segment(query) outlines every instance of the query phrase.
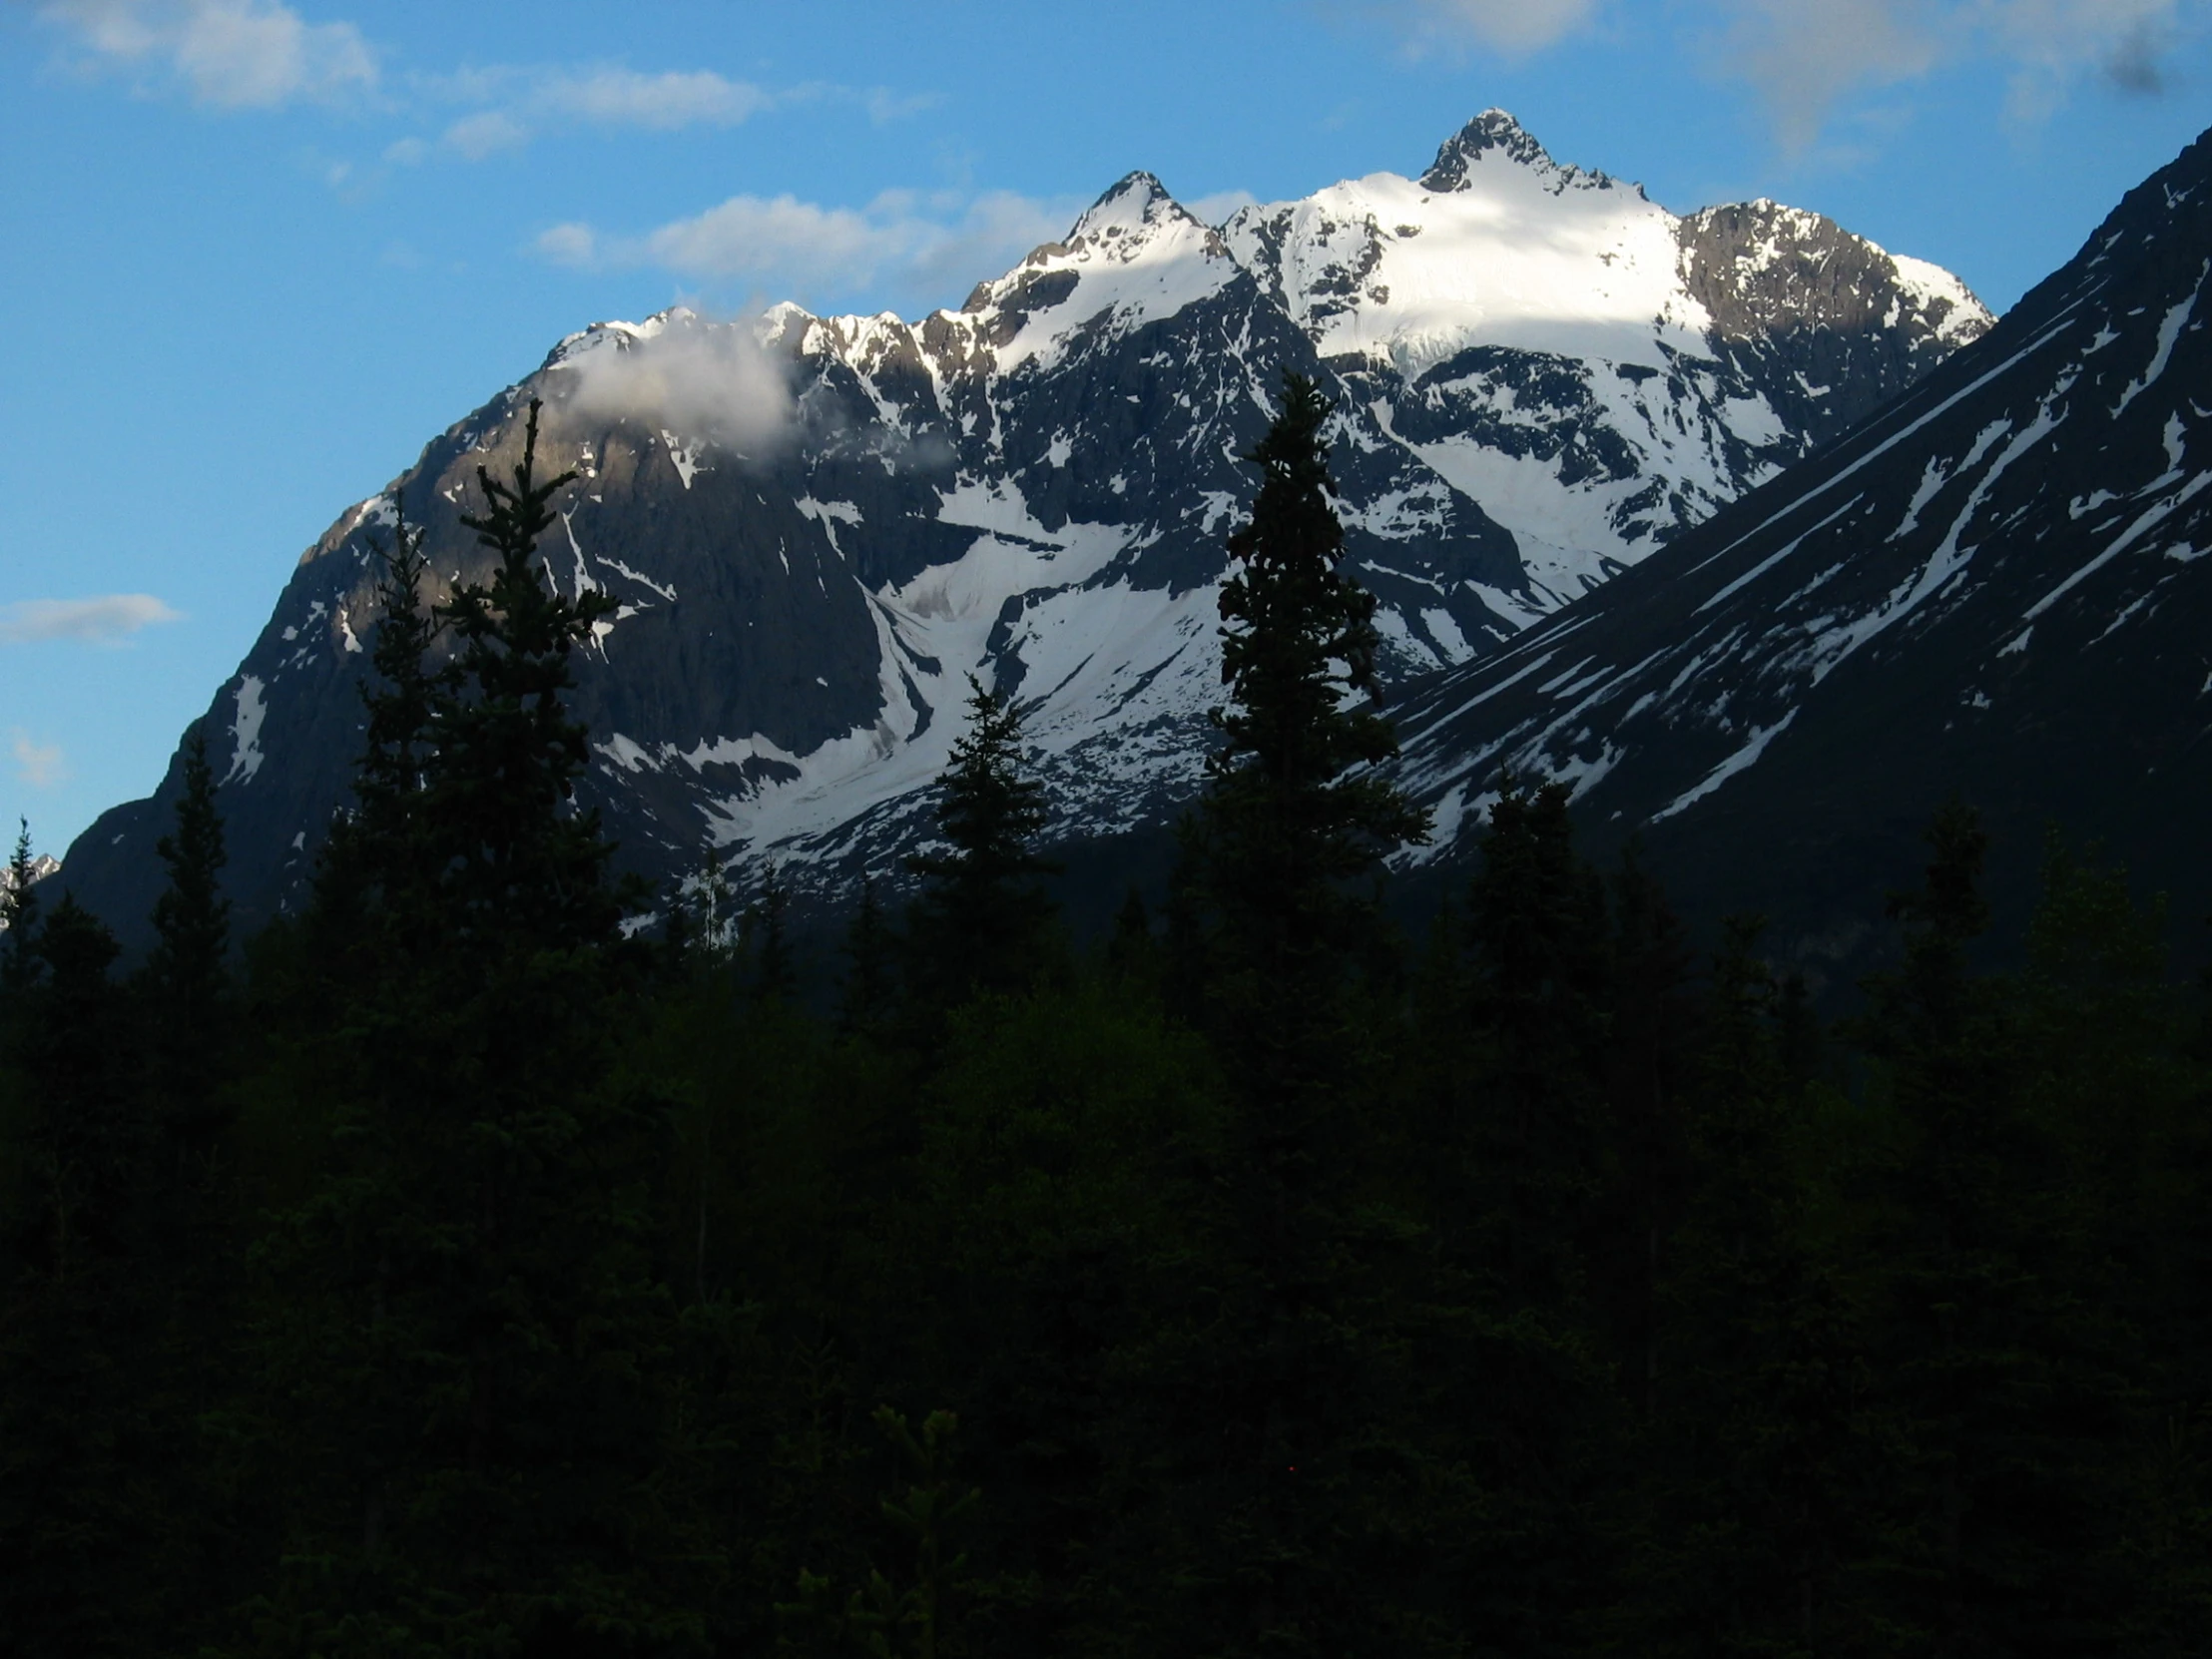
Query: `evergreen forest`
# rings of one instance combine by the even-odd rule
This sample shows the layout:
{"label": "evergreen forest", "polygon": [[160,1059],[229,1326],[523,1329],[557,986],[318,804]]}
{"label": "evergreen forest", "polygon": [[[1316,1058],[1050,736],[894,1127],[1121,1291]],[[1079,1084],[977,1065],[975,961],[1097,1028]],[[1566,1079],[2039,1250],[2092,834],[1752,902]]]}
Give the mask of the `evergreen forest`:
{"label": "evergreen forest", "polygon": [[1292,376],[1229,555],[1217,737],[1165,895],[1131,894],[1105,937],[1078,945],[1051,900],[1050,810],[1025,766],[1019,707],[976,685],[926,848],[858,895],[838,954],[802,950],[779,871],[710,866],[681,893],[642,891],[575,791],[590,752],[564,698],[605,596],[560,597],[536,553],[568,478],[524,459],[470,501],[490,574],[431,602],[417,531],[400,522],[386,550],[352,803],[319,854],[311,904],[253,938],[233,937],[207,746],[193,734],[150,955],[134,964],[19,841],[0,948],[0,1650],[23,1659],[794,1655],[885,1659],[1445,1659],[2179,1656],[2212,1653],[2212,999],[2167,967],[2168,916],[2097,851],[2049,841],[2041,905],[2024,939],[1987,938],[1982,832],[1967,803],[1938,814],[1890,904],[1891,963],[1834,1019],[1766,956],[1756,915],[1694,937],[1633,851],[1599,865],[1580,848],[1563,784],[1499,778],[1472,864],[1420,929],[1391,920],[1388,860],[1429,832],[1385,771],[1396,741],[1373,708],[1376,602],[1344,572],[1317,390]]}

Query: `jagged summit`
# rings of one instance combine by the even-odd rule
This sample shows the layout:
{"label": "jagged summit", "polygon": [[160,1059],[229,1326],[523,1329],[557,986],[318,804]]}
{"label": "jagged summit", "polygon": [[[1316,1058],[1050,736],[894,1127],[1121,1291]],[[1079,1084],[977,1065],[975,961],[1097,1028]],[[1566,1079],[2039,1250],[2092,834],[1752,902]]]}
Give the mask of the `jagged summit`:
{"label": "jagged summit", "polygon": [[[1480,168],[1494,159],[1539,175],[1554,195],[1569,189],[1608,190],[1620,188],[1620,182],[1603,173],[1556,163],[1542,145],[1507,111],[1493,107],[1481,112],[1441,145],[1430,168],[1418,179],[1421,188],[1439,195],[1469,190]],[[1641,186],[1629,186],[1641,198]]]}
{"label": "jagged summit", "polygon": [[[1178,203],[1155,175],[1141,169],[1121,178],[1080,215],[1063,240],[1038,246],[1006,275],[977,283],[959,309],[973,315],[1007,303],[1015,295],[1026,306],[1038,287],[1039,274],[1071,273],[1078,281],[1082,268],[1108,264],[1227,262],[1228,255],[1217,234]],[[1052,287],[1058,296],[1046,302],[1057,304],[1072,283],[1064,277]]]}
{"label": "jagged summit", "polygon": [[1127,175],[1106,191],[1081,215],[1065,240],[1066,246],[1143,234],[1165,220],[1180,219],[1198,223],[1172,196],[1156,176],[1141,169]]}

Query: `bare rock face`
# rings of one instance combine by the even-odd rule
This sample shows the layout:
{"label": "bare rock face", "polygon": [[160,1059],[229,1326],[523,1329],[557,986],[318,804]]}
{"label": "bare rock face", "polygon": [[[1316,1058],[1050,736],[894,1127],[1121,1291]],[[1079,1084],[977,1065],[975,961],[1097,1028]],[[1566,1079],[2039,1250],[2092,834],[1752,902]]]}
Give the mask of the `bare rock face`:
{"label": "bare rock face", "polygon": [[1764,394],[1788,427],[1817,446],[1831,441],[1911,385],[1936,363],[1987,331],[1993,318],[1950,274],[1921,262],[1895,257],[1824,218],[1763,200],[1701,211],[1681,221],[1678,229],[1684,284],[1711,317],[1716,354]]}
{"label": "bare rock face", "polygon": [[[545,552],[554,581],[621,601],[580,668],[576,708],[596,747],[588,789],[636,867],[667,880],[694,872],[711,844],[731,858],[777,858],[797,887],[834,888],[914,843],[971,675],[1017,696],[1067,837],[1105,836],[1160,821],[1196,786],[1219,686],[1216,603],[1226,540],[1255,487],[1241,456],[1267,428],[1286,369],[1314,376],[1338,405],[1330,434],[1352,562],[1382,600],[1385,673],[1394,684],[1482,660],[1802,456],[1968,339],[1987,316],[1956,282],[1808,217],[1760,204],[1681,222],[1607,176],[1562,167],[1495,110],[1447,142],[1419,182],[1382,174],[1206,226],[1142,172],[1117,183],[1058,241],[930,317],[818,317],[788,304],[744,324],[710,323],[681,310],[573,334],[533,373],[433,440],[395,486],[444,586],[479,571],[480,552],[459,525],[479,466],[510,463],[528,399],[544,399],[547,460],[580,469]],[[346,511],[301,562],[263,635],[208,714],[242,924],[295,905],[359,744],[363,636],[389,505],[374,499]],[[68,880],[126,933],[140,932],[159,880],[152,849],[182,777],[175,766],[155,799],[111,811],[69,852]]]}

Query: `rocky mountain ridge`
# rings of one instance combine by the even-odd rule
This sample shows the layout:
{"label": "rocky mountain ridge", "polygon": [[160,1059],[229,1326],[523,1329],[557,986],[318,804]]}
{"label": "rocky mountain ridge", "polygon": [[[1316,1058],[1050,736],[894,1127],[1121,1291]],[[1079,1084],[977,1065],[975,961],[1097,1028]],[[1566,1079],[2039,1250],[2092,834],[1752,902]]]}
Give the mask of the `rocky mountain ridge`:
{"label": "rocky mountain ridge", "polygon": [[[640,868],[665,877],[694,869],[710,841],[737,857],[781,859],[800,881],[888,864],[914,837],[971,673],[1022,698],[1038,759],[1069,834],[1101,836],[1158,819],[1195,784],[1218,682],[1214,601],[1226,536],[1252,489],[1241,454],[1265,429],[1284,370],[1314,375],[1338,403],[1332,445],[1354,566],[1382,600],[1386,675],[1396,683],[1486,655],[1846,428],[1988,323],[1955,279],[1890,256],[1820,219],[1760,205],[1677,221],[1631,186],[1562,166],[1494,110],[1448,141],[1419,182],[1381,174],[1206,227],[1142,172],[1117,183],[1057,242],[930,317],[818,317],[786,304],[750,324],[713,324],[684,312],[591,327],[558,344],[539,370],[436,438],[395,486],[444,583],[473,570],[479,554],[454,522],[479,466],[511,460],[522,404],[542,396],[553,460],[581,468],[547,555],[556,580],[622,601],[581,671],[577,704],[598,749],[589,791]],[[268,915],[296,897],[357,746],[360,633],[389,504],[377,497],[345,513],[302,560],[260,641],[211,708],[243,915]],[[152,799],[107,814],[69,853],[70,879],[126,926],[151,893],[150,849],[178,778]]]}
{"label": "rocky mountain ridge", "polygon": [[1979,808],[1995,836],[1997,887],[2009,923],[2024,920],[2047,828],[2102,844],[2190,918],[2212,906],[2200,845],[2212,804],[2203,763],[2212,716],[2212,134],[2126,197],[2078,254],[1999,322],[1830,449],[1752,492],[1639,568],[1484,661],[1435,676],[1396,702],[1407,783],[1434,808],[1440,833],[1422,859],[1460,858],[1501,774],[1568,780],[1584,821],[1617,841],[1634,832],[1694,908],[1743,907],[1772,915],[1780,947],[1809,967],[1841,974],[1862,962],[1889,886],[1910,885],[1929,815],[1953,793]]}

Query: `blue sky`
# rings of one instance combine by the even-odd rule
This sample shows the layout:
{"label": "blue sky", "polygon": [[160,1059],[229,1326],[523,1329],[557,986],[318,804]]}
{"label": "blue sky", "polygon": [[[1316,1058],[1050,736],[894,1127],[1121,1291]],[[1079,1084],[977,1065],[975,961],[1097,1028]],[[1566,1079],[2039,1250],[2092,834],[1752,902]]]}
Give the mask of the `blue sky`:
{"label": "blue sky", "polygon": [[181,731],[237,666],[298,555],[338,513],[407,466],[425,439],[531,368],[564,332],[682,300],[725,313],[788,297],[820,309],[920,311],[957,302],[1131,169],[1151,170],[1189,204],[1281,199],[1374,171],[1419,172],[1442,139],[1487,105],[1508,108],[1559,158],[1635,180],[1674,211],[1763,195],[1825,213],[1885,246],[1950,267],[1999,310],[2072,253],[2118,197],[2212,122],[2212,0],[1093,0],[1077,7],[976,0],[601,5],[322,0],[0,0],[0,813],[57,852],[102,809],[153,788]]}

